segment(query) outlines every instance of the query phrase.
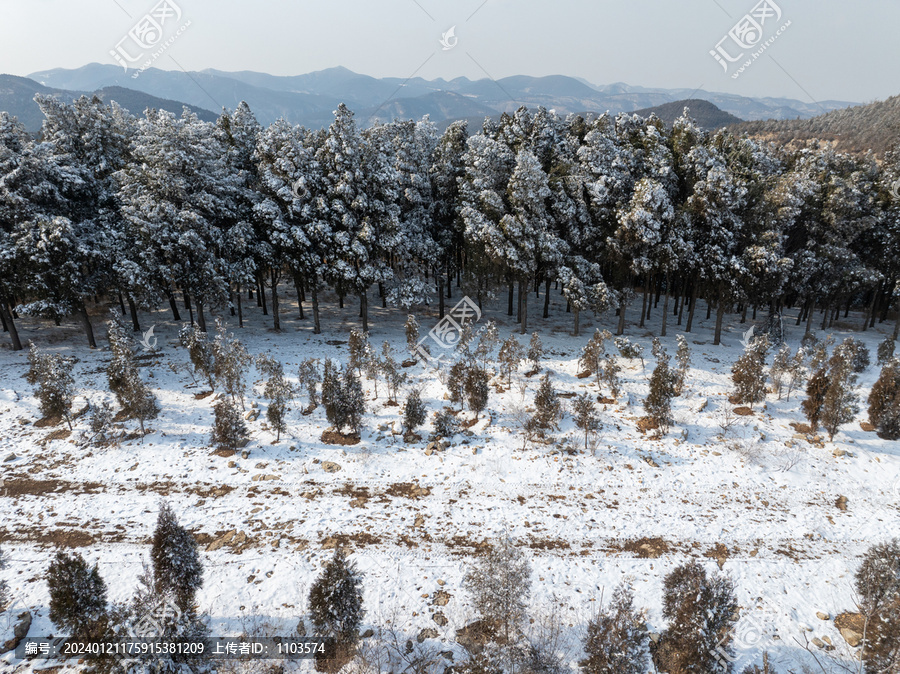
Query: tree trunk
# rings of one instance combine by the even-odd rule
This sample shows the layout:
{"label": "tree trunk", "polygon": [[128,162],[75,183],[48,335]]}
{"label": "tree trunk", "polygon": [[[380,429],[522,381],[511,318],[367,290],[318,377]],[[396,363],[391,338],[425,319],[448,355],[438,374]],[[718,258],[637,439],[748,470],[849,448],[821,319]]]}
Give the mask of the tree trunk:
{"label": "tree trunk", "polygon": [[241,287],[239,283],[236,294],[237,302],[237,311],[239,322],[239,327],[244,328],[243,321],[242,304]]}
{"label": "tree trunk", "polygon": [[321,334],[321,330],[318,297],[318,284],[317,279],[313,279],[310,290],[311,292],[313,308],[314,328],[314,334]]}
{"label": "tree trunk", "polygon": [[297,295],[298,306],[299,320],[304,320],[305,318],[303,306],[303,299],[304,301],[302,284],[300,276],[297,272],[292,270],[292,274]]}
{"label": "tree trunk", "polygon": [[527,330],[528,295],[528,281],[525,280],[520,281],[519,294],[521,313],[521,326],[520,333],[524,335]]}
{"label": "tree trunk", "polygon": [[182,290],[184,306],[188,311],[192,310],[191,300],[190,299],[190,294],[186,290]]}
{"label": "tree trunk", "polygon": [[207,333],[207,329],[204,312],[203,305],[202,301],[196,300],[197,310],[197,322],[199,327],[202,332]]}
{"label": "tree trunk", "polygon": [[273,324],[275,332],[280,332],[281,330],[279,307],[278,284],[280,272],[276,268],[272,268],[270,272],[271,284],[271,296],[272,306]]}
{"label": "tree trunk", "polygon": [[574,318],[574,335],[572,336],[578,337],[580,332],[580,313],[577,308],[572,311]]}
{"label": "tree trunk", "polygon": [[171,311],[172,311],[174,321],[181,321],[180,314],[173,293],[167,288],[165,288],[165,293],[167,297]]}
{"label": "tree trunk", "polygon": [[666,337],[667,333],[668,310],[670,298],[670,275],[668,272],[665,277],[665,282],[666,286],[665,291],[665,297],[662,320],[661,333],[661,337]]}
{"label": "tree trunk", "polygon": [[141,332],[141,327],[139,321],[136,304],[130,294],[127,299],[128,304],[134,332]]}
{"label": "tree trunk", "polygon": [[[125,305],[122,293],[118,291],[117,295],[119,303],[122,316],[124,317],[126,313]],[[98,303],[95,296],[95,304]]]}
{"label": "tree trunk", "polygon": [[725,301],[724,284],[721,283],[718,297],[717,314],[715,332],[714,345],[721,345],[721,335],[725,311]]}
{"label": "tree trunk", "polygon": [[642,309],[639,327],[644,329],[647,315],[647,308],[649,293],[649,280],[645,280],[644,283],[643,294]]}
{"label": "tree trunk", "polygon": [[439,303],[439,310],[440,318],[443,319],[445,315],[445,309],[444,286],[444,280],[443,276],[438,276]]}
{"label": "tree trunk", "polygon": [[521,325],[522,321],[522,314],[523,294],[527,295],[527,286],[523,286],[523,284],[520,280],[519,284],[517,302],[517,317],[516,322]]}
{"label": "tree trunk", "polygon": [[195,325],[194,324],[194,317],[193,306],[190,300],[189,293],[183,292],[184,297],[186,306],[189,312],[189,317],[191,326]]}
{"label": "tree trunk", "polygon": [[233,318],[236,314],[235,299],[235,293],[233,289],[234,288],[230,288],[229,295],[229,304],[230,314]]}
{"label": "tree trunk", "polygon": [[512,281],[509,282],[508,303],[508,316],[514,316],[514,285]]}
{"label": "tree trunk", "polygon": [[0,313],[3,317],[11,339],[14,351],[22,350],[22,346],[16,325],[10,311],[6,299],[0,299]]}
{"label": "tree trunk", "polygon": [[686,329],[686,333],[691,333],[698,299],[699,289],[699,279],[696,275],[695,277],[691,291],[690,307]]}
{"label": "tree trunk", "polygon": [[368,310],[367,291],[360,292],[362,327],[363,333],[368,333]]}
{"label": "tree trunk", "polygon": [[382,302],[382,308],[387,308],[387,304],[386,295],[383,283],[379,282],[378,287],[379,285],[379,292]]}
{"label": "tree trunk", "polygon": [[895,325],[892,338],[896,342],[900,337],[900,310],[898,310],[898,316]]}
{"label": "tree trunk", "polygon": [[812,323],[814,315],[815,303],[815,299],[811,297],[808,301],[808,306],[806,310],[806,329],[805,334],[812,334]]}
{"label": "tree trunk", "polygon": [[616,335],[620,336],[624,334],[625,326],[626,302],[625,297],[625,292],[623,292],[623,298],[620,304],[619,311],[619,318]]}
{"label": "tree trunk", "polygon": [[97,348],[93,328],[85,306],[83,301],[79,300],[78,313],[79,318],[87,338],[89,346],[92,349]]}
{"label": "tree trunk", "polygon": [[261,306],[264,317],[268,315],[268,311],[265,293],[265,272],[261,271],[257,276],[257,284],[258,288],[257,295],[258,305]]}
{"label": "tree trunk", "polygon": [[544,320],[549,318],[550,296],[550,288],[551,282],[549,278],[545,282],[545,293],[543,315]]}

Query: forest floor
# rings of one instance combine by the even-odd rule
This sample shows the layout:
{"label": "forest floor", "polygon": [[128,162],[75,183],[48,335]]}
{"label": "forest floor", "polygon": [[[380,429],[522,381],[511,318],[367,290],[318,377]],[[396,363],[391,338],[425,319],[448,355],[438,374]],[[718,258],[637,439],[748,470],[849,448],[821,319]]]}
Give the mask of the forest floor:
{"label": "forest floor", "polygon": [[[413,638],[424,633],[442,650],[462,651],[453,643],[455,631],[475,618],[461,581],[471,557],[504,533],[525,547],[533,569],[531,604],[537,617],[553,613],[564,623],[574,662],[588,620],[620,581],[633,585],[637,606],[646,608],[651,632],[665,629],[660,607],[664,575],[692,557],[730,574],[735,583],[742,614],[736,630],[737,672],[767,651],[780,672],[814,662],[804,643],[828,637],[836,648],[827,653],[810,644],[817,656],[848,662],[853,654],[834,625],[834,616],[854,609],[853,577],[861,556],[871,544],[900,535],[900,447],[864,430],[864,410],[830,442],[800,432],[802,390],[787,401],[770,396],[747,416],[729,415],[730,371],[749,325],[728,314],[722,346],[712,346],[714,321],[701,301],[689,343],[694,354],[685,395],[675,401],[675,424],[663,438],[642,434],[637,426],[653,365],[649,340],[659,332],[662,302],[643,329],[636,327],[640,306],[630,308],[626,335],[644,346],[646,363],[622,359],[623,392],[617,403],[599,404],[604,425],[593,453],[568,415],[550,443],[525,443],[514,421],[514,409],[531,405],[540,376],[527,377],[525,362],[509,388],[495,375],[488,407],[471,429],[443,451],[426,450],[433,412],[448,404],[437,372],[420,364],[406,369],[430,408],[422,442],[408,444],[390,429],[403,408],[388,403],[385,384],[363,379],[368,409],[359,445],[337,446],[321,442],[328,425],[321,407],[305,417],[298,400],[279,443],[268,429],[257,376],[245,404],[263,413],[252,423],[248,458],[218,456],[209,443],[214,397],[192,381],[170,312],[141,313],[142,328],[154,327],[158,350],[142,359],[142,373],[160,400],[162,411],[148,434],[105,448],[79,446],[74,438],[86,428],[86,416],[76,420],[76,430],[44,424],[26,379],[27,353],[0,349],[0,533],[13,604],[0,617],[0,637],[26,606],[35,616],[29,635],[52,635],[45,572],[57,547],[76,548],[101,570],[112,600],[127,600],[146,561],[160,501],[165,498],[199,541],[206,574],[198,599],[215,635],[235,635],[252,625],[268,621],[276,632],[291,634],[305,610],[308,590],[336,545],[345,545],[364,574],[365,628],[389,625]],[[281,334],[253,303],[245,309],[245,328],[229,315],[226,323],[254,355],[267,352],[282,361],[293,379],[303,358],[346,358],[349,328],[360,325],[355,305],[340,309],[327,295],[322,306],[322,335],[313,335],[311,319],[298,321],[296,302],[283,304]],[[539,332],[545,348],[543,367],[560,393],[600,392],[594,379],[577,379],[579,352],[597,327],[615,330],[615,316],[582,317],[582,336],[571,337],[572,317],[555,290],[548,320],[529,316],[529,332]],[[100,310],[92,315],[101,349],[90,351],[76,325],[20,320],[22,340],[78,358],[76,410],[110,397],[103,368],[109,357]],[[405,359],[404,311],[375,307],[370,314],[370,342],[391,342],[398,361]],[[853,314],[826,334],[863,338],[873,354],[873,364],[859,379],[862,408],[878,373],[873,353],[892,325],[857,333],[862,317]],[[517,327],[502,298],[485,305],[481,324],[494,319],[504,340]],[[433,307],[417,314],[423,337],[439,321]],[[671,317],[664,344],[672,356],[681,330]],[[796,350],[803,332],[788,313],[787,342]],[[0,667],[30,668],[8,653],[0,658]],[[539,316],[543,300],[531,295],[529,310]]]}

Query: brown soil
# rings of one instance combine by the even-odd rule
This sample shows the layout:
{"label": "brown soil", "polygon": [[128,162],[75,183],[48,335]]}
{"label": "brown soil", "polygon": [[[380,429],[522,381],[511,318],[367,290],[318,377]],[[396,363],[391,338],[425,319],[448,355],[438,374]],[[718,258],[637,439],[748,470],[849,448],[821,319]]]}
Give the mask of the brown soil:
{"label": "brown soil", "polygon": [[404,440],[407,444],[411,444],[418,443],[422,441],[422,437],[420,435],[413,433],[406,433],[404,436]]}
{"label": "brown soil", "polygon": [[54,431],[48,434],[44,439],[44,441],[62,440],[66,439],[71,436],[71,431],[67,428]]}
{"label": "brown soil", "polygon": [[811,427],[807,424],[797,422],[793,422],[789,425],[799,433],[806,434],[811,434],[813,431]]}
{"label": "brown soil", "polygon": [[39,428],[44,428],[53,427],[61,424],[63,421],[62,417],[58,416],[54,416],[50,417],[45,417],[40,419],[33,424],[34,427]]}
{"label": "brown soil", "polygon": [[198,400],[202,400],[214,394],[214,391],[204,391],[206,392],[202,392],[194,394],[194,399]]}
{"label": "brown soil", "polygon": [[401,367],[403,368],[407,368],[415,366],[418,362],[415,360],[406,360],[401,363]]}
{"label": "brown soil", "polygon": [[5,480],[4,487],[5,496],[17,496],[28,495],[43,496],[53,493],[86,494],[102,493],[106,490],[101,483],[85,482],[76,483],[59,480],[45,480],[17,479],[13,478]]}
{"label": "brown soil", "polygon": [[753,416],[753,412],[751,408],[744,406],[734,408],[734,413],[740,416]]}
{"label": "brown soil", "polygon": [[637,427],[640,432],[644,435],[647,431],[654,430],[659,430],[659,424],[654,420],[648,417],[641,417],[637,422]]}
{"label": "brown soil", "polygon": [[860,422],[860,426],[863,431],[868,432],[875,432],[876,430],[875,426],[874,426],[870,423],[866,421],[862,421],[864,422]]}
{"label": "brown soil", "polygon": [[218,449],[210,453],[212,455],[224,458],[230,458],[234,456],[236,452],[234,450],[226,449]]}
{"label": "brown soil", "polygon": [[352,446],[360,443],[360,436],[351,434],[345,434],[332,430],[326,430],[321,437],[321,441],[327,444],[346,446]]}
{"label": "brown soil", "polygon": [[601,404],[605,405],[616,404],[617,400],[609,398],[598,396],[598,402]]}
{"label": "brown soil", "polygon": [[576,378],[581,379],[586,379],[592,376],[593,373],[589,372],[583,372],[576,375]]}
{"label": "brown soil", "polygon": [[412,499],[417,499],[423,496],[428,496],[431,492],[430,488],[424,488],[412,483],[395,483],[388,488],[385,493],[390,496],[395,497],[400,497]]}
{"label": "brown soil", "polygon": [[637,557],[645,559],[656,559],[668,553],[671,549],[669,543],[663,539],[658,537],[654,538],[643,538],[631,541],[626,541],[622,546],[623,551],[634,553]]}

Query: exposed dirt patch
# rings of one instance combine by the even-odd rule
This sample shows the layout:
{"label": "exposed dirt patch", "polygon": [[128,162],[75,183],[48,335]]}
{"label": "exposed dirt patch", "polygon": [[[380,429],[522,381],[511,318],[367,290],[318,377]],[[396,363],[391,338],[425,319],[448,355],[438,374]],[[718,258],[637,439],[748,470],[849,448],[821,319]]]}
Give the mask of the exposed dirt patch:
{"label": "exposed dirt patch", "polygon": [[734,409],[734,413],[740,416],[753,416],[753,410],[749,407],[745,406],[741,406]]}
{"label": "exposed dirt patch", "polygon": [[[81,528],[75,529],[49,529],[42,527],[25,527],[14,532],[6,531],[0,531],[0,542],[25,541],[56,547],[70,548],[89,547],[100,539]],[[111,540],[108,535],[103,535],[102,539],[107,543]]]}
{"label": "exposed dirt patch", "polygon": [[404,442],[408,444],[413,444],[418,443],[422,441],[422,436],[414,433],[408,433],[404,435]]}
{"label": "exposed dirt patch", "polygon": [[577,395],[576,393],[572,392],[561,392],[557,394],[559,398],[567,399],[571,399],[576,397]]}
{"label": "exposed dirt patch", "polygon": [[333,445],[350,446],[356,445],[360,443],[360,435],[345,434],[332,430],[327,430],[322,433],[321,441],[327,444]]}
{"label": "exposed dirt patch", "polygon": [[224,458],[231,458],[236,454],[235,450],[225,449],[219,449],[211,452],[211,456],[212,455]]}
{"label": "exposed dirt patch", "polygon": [[576,374],[576,378],[579,379],[586,379],[592,376],[593,373],[589,372],[583,372]]}
{"label": "exposed dirt patch", "polygon": [[37,428],[43,428],[54,427],[59,425],[63,422],[63,418],[59,416],[43,417],[35,422],[34,422],[33,426]]}
{"label": "exposed dirt patch", "polygon": [[477,417],[469,420],[464,420],[460,422],[460,426],[465,429],[470,429],[478,423],[479,419]]}
{"label": "exposed dirt patch", "polygon": [[93,494],[105,492],[104,484],[91,482],[81,482],[77,483],[60,480],[37,480],[12,478],[5,480],[4,491],[7,496],[18,496],[29,495],[42,496],[52,493],[83,494]]}
{"label": "exposed dirt patch", "polygon": [[540,370],[532,370],[524,374],[525,377],[530,378],[535,376],[540,373]]}
{"label": "exposed dirt patch", "polygon": [[720,569],[722,568],[725,562],[729,558],[730,554],[728,547],[721,543],[717,543],[715,546],[705,551],[703,556],[716,560]]}
{"label": "exposed dirt patch", "polygon": [[791,422],[790,425],[797,433],[805,434],[809,434],[813,433],[812,427],[807,424],[798,422]]}
{"label": "exposed dirt patch", "polygon": [[212,395],[213,395],[214,391],[204,391],[206,392],[201,392],[197,393],[193,396],[195,400],[202,400]]}
{"label": "exposed dirt patch", "polygon": [[418,499],[431,494],[431,488],[424,488],[412,483],[395,483],[388,488],[385,493],[390,496],[395,497],[399,497],[411,499]]}
{"label": "exposed dirt patch", "polygon": [[660,557],[671,551],[670,543],[661,538],[657,537],[655,538],[643,538],[631,541],[626,541],[621,547],[622,551],[634,553],[638,558],[655,559]]}
{"label": "exposed dirt patch", "polygon": [[598,396],[598,403],[605,405],[616,404],[617,400],[600,396]]}
{"label": "exposed dirt patch", "polygon": [[415,360],[406,360],[401,363],[401,367],[403,368],[407,368],[415,366],[418,362]]}
{"label": "exposed dirt patch", "polygon": [[654,420],[648,417],[642,417],[637,420],[637,427],[639,431],[643,434],[649,431],[659,429],[659,425],[656,420]]}
{"label": "exposed dirt patch", "polygon": [[389,400],[384,403],[385,408],[386,407],[399,407],[400,405],[397,401],[391,400]]}
{"label": "exposed dirt patch", "polygon": [[864,432],[876,432],[876,427],[867,421],[863,421],[859,423],[861,428]]}
{"label": "exposed dirt patch", "polygon": [[321,540],[321,545],[323,549],[332,549],[335,547],[340,547],[344,548],[349,547],[359,548],[382,543],[380,538],[367,532],[360,532],[352,534],[334,534]]}
{"label": "exposed dirt patch", "polygon": [[63,440],[69,438],[71,435],[71,430],[66,428],[54,431],[48,434],[43,440],[44,442],[58,440]]}
{"label": "exposed dirt patch", "polygon": [[836,499],[835,504],[836,507],[843,512],[847,512],[848,497],[841,495]]}
{"label": "exposed dirt patch", "polygon": [[570,545],[567,541],[559,539],[532,539],[526,544],[529,548],[537,550],[565,550],[570,549]]}

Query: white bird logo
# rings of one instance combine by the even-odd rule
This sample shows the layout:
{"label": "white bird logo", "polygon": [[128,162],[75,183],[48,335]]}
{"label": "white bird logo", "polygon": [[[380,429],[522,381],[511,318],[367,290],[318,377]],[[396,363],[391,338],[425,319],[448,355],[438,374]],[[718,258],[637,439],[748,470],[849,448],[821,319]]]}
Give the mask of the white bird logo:
{"label": "white bird logo", "polygon": [[154,336],[154,332],[155,324],[149,328],[149,330],[143,333],[143,339],[139,341],[142,347],[145,351],[151,351],[155,349],[159,340]]}
{"label": "white bird logo", "polygon": [[742,338],[741,343],[745,348],[749,348],[753,338],[755,331],[755,326],[751,326],[750,329],[743,334],[743,340]]}
{"label": "white bird logo", "polygon": [[894,183],[893,183],[891,192],[895,199],[900,200],[900,178]]}
{"label": "white bird logo", "polygon": [[298,178],[292,185],[292,194],[298,199],[304,199],[309,193],[305,185],[305,180],[302,178]]}
{"label": "white bird logo", "polygon": [[447,32],[443,33],[440,41],[444,51],[453,49],[458,43],[458,39],[455,34],[456,27],[454,24]]}

